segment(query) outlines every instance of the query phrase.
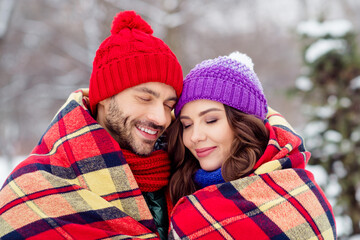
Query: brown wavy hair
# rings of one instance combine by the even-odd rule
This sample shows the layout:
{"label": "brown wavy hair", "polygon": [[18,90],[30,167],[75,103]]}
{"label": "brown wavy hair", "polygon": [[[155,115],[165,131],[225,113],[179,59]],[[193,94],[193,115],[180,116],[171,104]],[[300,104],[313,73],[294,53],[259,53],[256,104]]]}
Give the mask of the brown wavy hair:
{"label": "brown wavy hair", "polygon": [[[251,173],[256,162],[263,154],[267,145],[269,138],[269,134],[265,126],[263,121],[255,117],[228,106],[224,105],[225,111],[230,128],[234,131],[235,138],[232,144],[229,157],[224,162],[221,168],[222,176],[226,182],[238,179]],[[171,162],[172,176],[169,183],[169,187],[171,199],[174,204],[182,197],[194,193],[197,189],[192,177],[196,171],[200,168],[199,162],[184,145],[183,140],[183,127],[178,117],[167,130],[168,151]]]}

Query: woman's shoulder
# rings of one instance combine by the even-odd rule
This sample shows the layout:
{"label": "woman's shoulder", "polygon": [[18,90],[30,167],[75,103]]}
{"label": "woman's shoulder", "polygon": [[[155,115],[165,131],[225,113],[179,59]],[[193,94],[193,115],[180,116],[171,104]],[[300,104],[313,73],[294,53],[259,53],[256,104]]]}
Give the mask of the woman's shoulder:
{"label": "woman's shoulder", "polygon": [[[216,232],[211,226],[220,226],[231,236],[240,236],[236,234],[250,233],[252,237],[259,235],[257,239],[270,238],[284,234],[291,238],[297,237],[292,235],[298,231],[313,237],[314,231],[313,226],[323,226],[317,230],[319,234],[326,233],[329,240],[335,237],[335,224],[331,207],[321,190],[314,181],[313,176],[309,171],[302,169],[285,169],[264,174],[250,176],[229,182],[207,187],[181,199],[174,208],[171,219],[173,227],[177,226],[171,231],[180,232],[186,236],[187,232],[202,234],[204,229],[210,230],[205,235]],[[277,233],[271,231],[278,228]]]}

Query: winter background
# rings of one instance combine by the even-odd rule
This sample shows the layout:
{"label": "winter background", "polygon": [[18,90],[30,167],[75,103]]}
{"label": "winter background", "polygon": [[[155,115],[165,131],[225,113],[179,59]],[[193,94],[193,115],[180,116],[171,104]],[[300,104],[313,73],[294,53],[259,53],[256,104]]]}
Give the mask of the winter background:
{"label": "winter background", "polygon": [[[11,171],[34,147],[54,115],[72,91],[87,86],[95,53],[100,43],[108,36],[113,16],[121,10],[135,10],[150,23],[156,36],[164,40],[176,54],[186,75],[196,63],[205,59],[225,55],[237,50],[248,54],[253,60],[257,74],[262,82],[269,105],[284,115],[301,136],[305,137],[307,147],[313,154],[315,160],[311,160],[307,168],[312,171],[334,208],[339,239],[360,239],[360,213],[354,214],[360,207],[360,176],[346,168],[349,160],[353,169],[360,164],[360,125],[354,125],[348,136],[330,124],[344,115],[360,119],[359,108],[354,105],[358,99],[360,86],[360,67],[358,57],[359,51],[355,46],[360,45],[360,0],[222,0],[67,0],[0,0],[0,182],[2,183]],[[340,74],[348,83],[346,95],[336,95],[343,86],[330,81],[317,84],[316,80],[321,78],[315,73],[329,69],[329,64],[336,70],[346,69],[346,74]],[[331,87],[332,92],[324,102],[319,101],[320,92]],[[328,63],[328,59],[343,63],[340,68]],[[345,196],[350,185],[349,198],[339,198]],[[354,154],[352,158],[347,157],[350,153]],[[341,113],[336,115],[340,108]]]}

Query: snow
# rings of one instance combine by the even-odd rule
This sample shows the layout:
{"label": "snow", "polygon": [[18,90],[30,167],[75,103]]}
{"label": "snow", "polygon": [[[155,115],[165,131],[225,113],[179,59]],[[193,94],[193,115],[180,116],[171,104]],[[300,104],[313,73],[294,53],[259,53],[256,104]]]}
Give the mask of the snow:
{"label": "snow", "polygon": [[324,137],[327,141],[332,142],[338,143],[341,142],[342,138],[342,134],[337,131],[333,130],[329,130],[324,133]]}
{"label": "snow", "polygon": [[235,8],[228,10],[227,14],[223,14],[218,10],[219,6],[217,5],[206,4],[202,10],[202,17],[198,19],[192,23],[194,27],[197,31],[205,33],[210,31],[213,34],[220,34],[223,36],[228,36],[234,34],[234,32],[250,33],[254,32],[256,28],[256,24],[249,15],[248,11],[244,8]]}
{"label": "snow", "polygon": [[322,137],[319,135],[315,135],[317,136],[313,136],[307,139],[306,140],[306,146],[310,149],[315,149],[321,147],[323,143],[324,142]]}
{"label": "snow", "polygon": [[342,153],[348,154],[349,153],[353,150],[353,146],[352,142],[347,139],[345,139],[341,142],[340,146],[340,149]]}
{"label": "snow", "polygon": [[325,194],[328,198],[333,199],[334,199],[341,193],[342,189],[338,181],[338,177],[335,175],[330,175],[328,178],[327,184],[325,190]]}
{"label": "snow", "polygon": [[344,51],[346,47],[346,43],[344,40],[334,39],[322,39],[318,40],[314,43],[307,49],[305,54],[305,58],[308,63],[312,63],[316,61],[318,59],[331,51],[340,51],[340,52]]}
{"label": "snow", "polygon": [[[337,233],[338,236],[345,235],[346,235],[352,232],[352,222],[350,217],[348,216],[335,216],[336,225]],[[357,239],[355,238],[351,238],[351,240]],[[360,239],[359,237],[358,239]]]}
{"label": "snow", "polygon": [[15,3],[15,1],[9,0],[2,0],[4,1],[0,1],[0,38],[4,37],[6,32],[8,28],[9,22],[11,17],[11,13],[13,6]]}
{"label": "snow", "polygon": [[340,178],[344,178],[347,174],[347,172],[344,166],[343,162],[339,161],[335,161],[333,167],[333,171],[335,172],[336,176],[338,176]]}
{"label": "snow", "polygon": [[297,78],[295,82],[295,86],[300,90],[305,92],[309,91],[313,88],[313,84],[311,80],[307,77],[303,76],[301,76]]}
{"label": "snow", "polygon": [[312,121],[307,124],[304,129],[304,137],[306,138],[310,138],[317,135],[322,132],[326,130],[327,128],[327,123],[326,123],[323,121]]}
{"label": "snow", "polygon": [[179,1],[177,0],[165,0],[164,2],[163,0],[163,5],[165,9],[169,12],[176,10],[176,9],[179,5]]}
{"label": "snow", "polygon": [[351,106],[352,102],[349,98],[345,97],[344,97],[342,98],[341,98],[339,102],[340,106],[345,107],[343,108],[347,108]]}
{"label": "snow", "polygon": [[342,19],[338,19],[336,20],[330,20],[323,22],[319,22],[314,20],[306,21],[300,23],[297,28],[297,32],[302,35],[306,35],[310,37],[317,38],[319,38],[324,37],[328,35],[335,38],[339,38],[344,36],[348,33],[353,30],[353,26],[351,22],[347,20]]}
{"label": "snow", "polygon": [[352,132],[350,137],[351,141],[356,142],[360,141],[360,129],[359,129],[356,131]]}
{"label": "snow", "polygon": [[355,197],[358,202],[360,202],[360,188],[357,188],[356,192]]}
{"label": "snow", "polygon": [[13,159],[12,163],[8,163],[10,162],[4,157],[0,156],[0,189],[6,179],[10,173],[14,168],[14,167],[26,158],[26,156],[18,156]]}
{"label": "snow", "polygon": [[[353,26],[351,22],[347,20],[341,19],[335,20],[329,20],[324,22],[320,22],[313,20],[305,21],[298,24],[297,28],[297,32],[301,35],[305,35],[314,38],[322,38],[328,36],[335,38],[340,38],[345,36],[345,35],[353,30]],[[305,54],[305,58],[308,63],[313,63],[322,56],[333,50],[340,51],[345,50],[346,44],[344,40],[336,39],[319,39],[308,48]]]}
{"label": "snow", "polygon": [[331,118],[334,114],[335,113],[335,109],[331,106],[327,105],[329,106],[323,106],[316,108],[316,114],[319,118],[323,119],[327,119]]}
{"label": "snow", "polygon": [[330,95],[327,100],[328,104],[333,107],[336,106],[336,105],[338,101],[338,97],[335,95]]}
{"label": "snow", "polygon": [[[338,182],[338,177],[334,175],[329,176],[326,171],[322,166],[318,165],[306,165],[306,169],[313,173],[315,180],[321,187],[324,191],[330,203],[334,208],[336,200],[336,198],[341,191],[341,187]],[[351,234],[352,230],[352,222],[349,216],[335,216],[336,225],[337,231],[338,236]],[[360,235],[356,236],[353,236],[349,239],[354,240],[360,240]],[[358,190],[357,194],[360,199],[360,190]],[[343,174],[342,172],[338,174]]]}
{"label": "snow", "polygon": [[360,235],[354,235],[350,237],[349,240],[360,240]]}
{"label": "snow", "polygon": [[353,90],[355,90],[360,89],[360,76],[357,77],[351,80],[350,84],[350,88]]}
{"label": "snow", "polygon": [[326,171],[322,166],[318,165],[309,165],[309,163],[306,167],[306,169],[313,173],[315,180],[320,186],[325,186],[327,184],[328,180],[328,175]]}
{"label": "snow", "polygon": [[[331,156],[339,152],[339,148],[338,144],[331,143],[327,143],[323,148],[322,150],[323,150],[322,152],[324,156]],[[325,159],[324,160],[325,162]]]}

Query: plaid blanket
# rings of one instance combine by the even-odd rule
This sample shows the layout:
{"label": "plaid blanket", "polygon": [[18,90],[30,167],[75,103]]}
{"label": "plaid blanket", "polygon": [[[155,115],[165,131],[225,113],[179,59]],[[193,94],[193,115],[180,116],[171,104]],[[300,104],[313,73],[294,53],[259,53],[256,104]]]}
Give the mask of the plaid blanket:
{"label": "plaid blanket", "polygon": [[4,184],[0,192],[0,239],[105,239],[109,238],[122,239],[158,239],[154,220],[131,171],[117,143],[92,117],[85,106],[83,96],[88,90],[80,90],[71,94],[68,100],[56,115],[46,132],[28,158],[15,168]]}
{"label": "plaid blanket", "polygon": [[172,211],[170,239],[301,239],[336,239],[335,223],[332,209],[324,194],[315,181],[313,174],[304,169],[310,155],[303,147],[302,139],[294,133],[289,124],[277,113],[269,108],[266,125],[270,133],[270,140],[264,155],[255,166],[255,172],[249,176],[230,182],[207,187],[179,200]]}

